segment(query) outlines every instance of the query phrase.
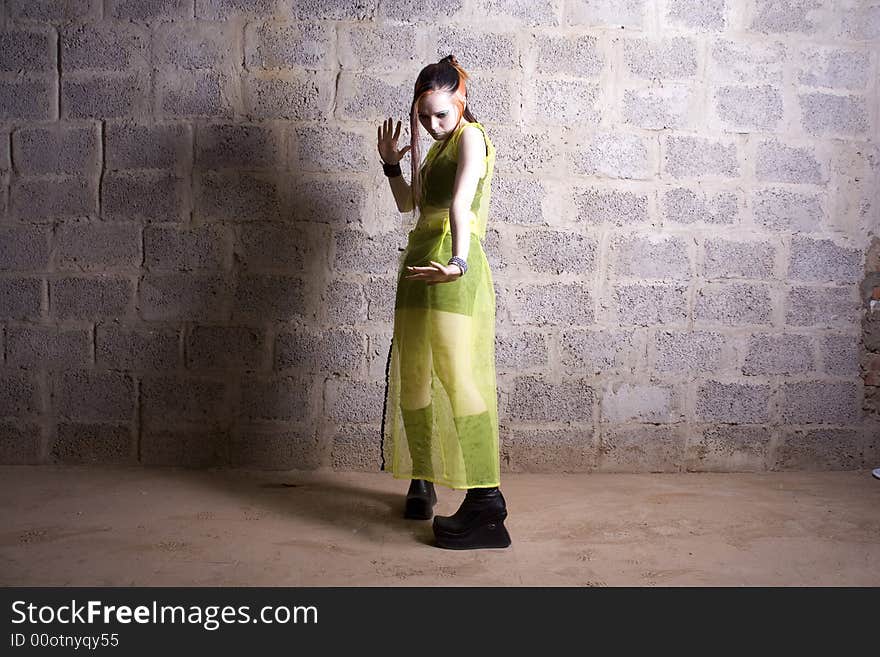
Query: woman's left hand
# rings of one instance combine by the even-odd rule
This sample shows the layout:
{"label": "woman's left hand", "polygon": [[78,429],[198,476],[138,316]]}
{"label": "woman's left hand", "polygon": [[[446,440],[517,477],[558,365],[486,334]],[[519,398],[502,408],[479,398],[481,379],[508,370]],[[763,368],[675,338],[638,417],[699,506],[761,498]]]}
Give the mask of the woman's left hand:
{"label": "woman's left hand", "polygon": [[431,267],[406,266],[406,268],[411,274],[404,277],[408,280],[423,280],[429,285],[454,281],[462,276],[461,269],[456,265],[444,265],[438,262],[430,261]]}

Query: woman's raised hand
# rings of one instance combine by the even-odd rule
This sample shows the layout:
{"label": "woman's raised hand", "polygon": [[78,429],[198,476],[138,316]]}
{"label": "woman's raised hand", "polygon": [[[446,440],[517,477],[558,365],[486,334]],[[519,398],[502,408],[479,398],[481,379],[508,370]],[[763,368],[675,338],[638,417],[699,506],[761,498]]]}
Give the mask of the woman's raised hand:
{"label": "woman's raised hand", "polygon": [[380,156],[385,163],[390,164],[397,164],[411,147],[409,144],[398,151],[397,143],[400,133],[402,123],[398,120],[396,129],[392,136],[393,120],[389,116],[378,129],[378,149]]}

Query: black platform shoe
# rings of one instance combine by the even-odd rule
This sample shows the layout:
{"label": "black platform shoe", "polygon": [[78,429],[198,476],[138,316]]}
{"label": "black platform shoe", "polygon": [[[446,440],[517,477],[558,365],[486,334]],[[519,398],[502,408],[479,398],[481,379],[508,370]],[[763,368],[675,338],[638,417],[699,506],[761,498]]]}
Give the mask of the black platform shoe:
{"label": "black platform shoe", "polygon": [[404,517],[410,519],[431,519],[433,515],[433,508],[437,500],[433,482],[421,479],[413,479],[406,496],[406,501]]}
{"label": "black platform shoe", "polygon": [[437,546],[452,549],[503,548],[511,544],[510,536],[503,523],[507,515],[506,504],[503,496],[497,487],[468,489],[465,498],[460,507],[452,516],[434,516],[433,528]]}

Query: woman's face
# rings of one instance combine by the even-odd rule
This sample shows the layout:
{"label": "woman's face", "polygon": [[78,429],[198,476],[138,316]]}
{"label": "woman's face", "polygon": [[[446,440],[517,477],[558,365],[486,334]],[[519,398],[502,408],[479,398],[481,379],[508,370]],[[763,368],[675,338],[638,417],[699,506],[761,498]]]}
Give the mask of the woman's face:
{"label": "woman's face", "polygon": [[453,102],[452,94],[444,91],[433,91],[422,96],[418,106],[419,119],[424,129],[436,140],[442,140],[454,131],[460,121],[460,117],[457,106]]}

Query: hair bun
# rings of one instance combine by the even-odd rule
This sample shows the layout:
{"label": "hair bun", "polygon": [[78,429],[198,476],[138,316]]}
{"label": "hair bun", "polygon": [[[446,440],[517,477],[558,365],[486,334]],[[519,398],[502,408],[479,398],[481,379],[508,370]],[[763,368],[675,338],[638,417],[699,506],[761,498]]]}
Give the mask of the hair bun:
{"label": "hair bun", "polygon": [[457,60],[453,54],[451,54],[447,56],[440,60],[442,62],[447,62],[453,64],[458,64]]}

